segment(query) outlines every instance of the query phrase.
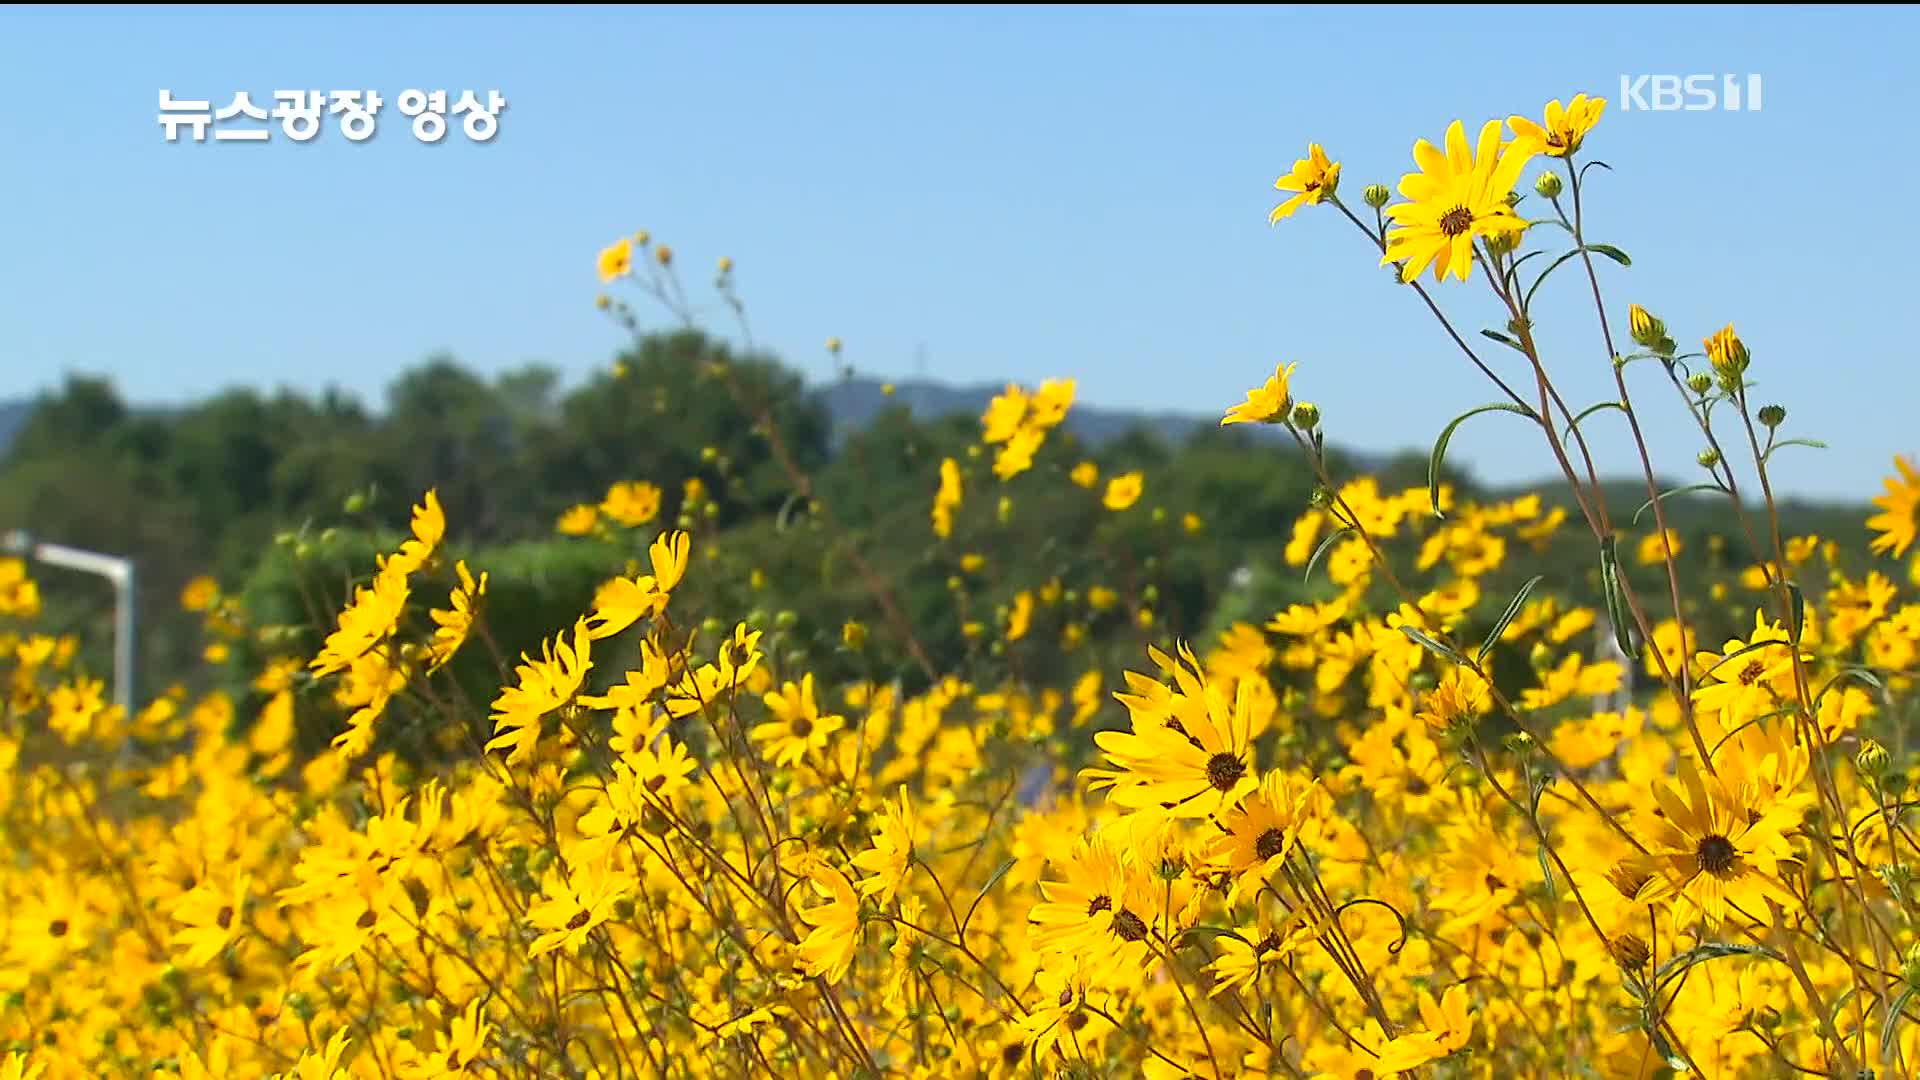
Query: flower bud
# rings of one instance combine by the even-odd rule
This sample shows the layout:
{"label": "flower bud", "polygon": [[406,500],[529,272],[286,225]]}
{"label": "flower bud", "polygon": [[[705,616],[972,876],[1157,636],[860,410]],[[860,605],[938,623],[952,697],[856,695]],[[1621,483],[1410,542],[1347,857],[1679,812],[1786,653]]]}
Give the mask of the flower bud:
{"label": "flower bud", "polygon": [[596,294],[594,302],[596,309],[601,310],[607,310],[611,303],[611,299],[606,293]]}
{"label": "flower bud", "polygon": [[1363,199],[1369,207],[1377,210],[1381,208],[1389,201],[1390,191],[1386,186],[1379,184],[1367,185],[1363,192]]}
{"label": "flower bud", "polygon": [[723,275],[730,273],[733,267],[733,259],[723,256],[718,259],[718,272]]}
{"label": "flower bud", "polygon": [[1318,406],[1309,402],[1300,402],[1295,405],[1292,414],[1293,423],[1302,429],[1311,430],[1319,425],[1321,418],[1321,412]]}
{"label": "flower bud", "polygon": [[664,244],[655,250],[656,259],[662,267],[670,266],[673,255],[671,247]]}
{"label": "flower bud", "polygon": [[1524,196],[1520,193],[1516,191],[1510,191],[1505,194],[1504,200],[1509,207],[1517,206]]}
{"label": "flower bud", "polygon": [[842,627],[842,638],[845,645],[851,650],[858,651],[862,649],[867,641],[868,633],[867,629],[862,623],[855,621],[848,621]]}
{"label": "flower bud", "polygon": [[1535,189],[1540,196],[1549,200],[1557,198],[1563,189],[1563,183],[1557,173],[1549,171],[1541,174],[1536,180]]}
{"label": "flower bud", "polygon": [[1883,745],[1874,739],[1868,738],[1863,741],[1855,759],[1856,766],[1862,774],[1876,779],[1885,773],[1890,764],[1890,754]]}
{"label": "flower bud", "polygon": [[1716,450],[1709,448],[1699,452],[1696,459],[1697,463],[1702,467],[1710,470],[1718,466],[1721,460],[1720,455]]}
{"label": "flower bud", "polygon": [[1666,335],[1666,331],[1662,320],[1637,304],[1632,304],[1629,308],[1630,334],[1636,343],[1648,348],[1654,348]]}
{"label": "flower bud", "polygon": [[1696,394],[1704,396],[1711,390],[1712,382],[1711,376],[1704,372],[1699,372],[1690,375],[1687,381],[1687,386]]}
{"label": "flower bud", "polygon": [[792,630],[798,623],[798,616],[796,612],[784,608],[776,613],[774,622],[777,629],[786,630]]}
{"label": "flower bud", "polygon": [[1704,339],[1705,349],[1716,372],[1726,380],[1737,380],[1749,366],[1751,356],[1744,344],[1737,336],[1730,322],[1726,327],[1711,337]]}
{"label": "flower bud", "polygon": [[842,346],[842,341],[837,336],[828,338],[825,344],[826,349],[829,353],[837,356],[841,352]]}
{"label": "flower bud", "polygon": [[1620,935],[1610,940],[1608,944],[1610,953],[1621,967],[1629,971],[1637,971],[1645,967],[1651,960],[1651,949],[1645,941],[1631,932]]}
{"label": "flower bud", "polygon": [[643,229],[636,232],[632,238],[636,246],[645,247],[650,243],[650,233]]}
{"label": "flower bud", "polygon": [[344,511],[348,514],[358,514],[365,510],[367,500],[364,493],[356,492],[347,497],[344,503]]}
{"label": "flower bud", "polygon": [[1770,429],[1776,428],[1784,421],[1786,414],[1784,407],[1777,404],[1768,404],[1759,410],[1758,417],[1761,423]]}

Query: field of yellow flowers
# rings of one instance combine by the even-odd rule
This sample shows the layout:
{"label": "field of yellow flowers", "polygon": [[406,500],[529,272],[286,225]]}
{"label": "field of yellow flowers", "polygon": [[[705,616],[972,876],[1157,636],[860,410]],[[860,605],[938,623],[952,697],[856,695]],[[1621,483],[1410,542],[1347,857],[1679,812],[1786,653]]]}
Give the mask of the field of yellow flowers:
{"label": "field of yellow flowers", "polygon": [[[910,692],[896,682],[819,680],[778,620],[687,607],[680,588],[714,560],[690,489],[675,529],[633,529],[633,556],[536,655],[503,656],[488,628],[487,573],[445,550],[449,506],[425,491],[404,542],[353,581],[313,585],[318,653],[290,653],[210,581],[186,596],[216,638],[251,641],[266,657],[248,698],[164,692],[125,715],[74,662],[76,643],[38,626],[39,588],[20,561],[0,561],[0,809],[6,937],[0,960],[0,1078],[141,1077],[1203,1077],[1908,1077],[1920,1072],[1919,840],[1905,821],[1920,630],[1919,474],[1903,460],[1867,527],[1878,564],[1847,567],[1826,537],[1780,535],[1767,462],[1789,446],[1784,408],[1749,400],[1750,352],[1729,324],[1687,352],[1650,311],[1605,298],[1596,268],[1628,257],[1587,237],[1588,140],[1606,103],[1586,97],[1414,145],[1414,172],[1349,201],[1338,164],[1317,144],[1276,185],[1287,198],[1271,215],[1338,214],[1435,322],[1494,402],[1447,424],[1433,455],[1478,412],[1508,411],[1534,426],[1572,493],[1571,513],[1533,498],[1470,506],[1438,482],[1402,492],[1329,470],[1321,410],[1298,398],[1314,366],[1281,365],[1220,420],[1284,428],[1321,482],[1283,542],[1295,570],[1331,583],[1330,597],[1237,625],[1217,642],[1162,642],[1114,684],[1097,671],[1039,686],[1009,662]],[[1635,399],[1676,393],[1700,426],[1700,481],[1740,524],[1749,590],[1714,592],[1749,630],[1733,641],[1698,640],[1677,579],[1636,591],[1620,563],[1676,565]],[[1152,478],[1037,475],[1033,456],[1072,408],[1072,382],[1008,389],[982,418],[976,453],[929,469],[926,532],[898,543],[947,543],[958,508],[1028,482],[1128,511]],[[1081,607],[1118,607],[1150,635],[1154,602],[1117,579],[1096,598],[1044,580],[966,626],[987,647],[1049,634],[1071,655]],[[1592,532],[1592,595],[1494,594],[1480,582],[1562,528]],[[1593,299],[1594,354],[1548,358],[1535,345],[1530,307],[1547,284]],[[670,251],[641,235],[601,253],[602,280],[684,312]],[[1637,447],[1649,491],[1635,512],[1602,500],[1591,447],[1602,431]],[[663,492],[638,481],[566,515],[564,535],[653,521]],[[1595,404],[1562,399],[1555,367],[1609,362],[1618,396]],[[382,750],[380,729],[401,714],[428,722],[440,755],[417,761]],[[318,703],[338,712],[330,748],[300,753],[294,716]],[[450,659],[480,651],[498,671],[490,700],[448,676]],[[844,650],[915,628],[886,603],[887,619],[844,627]],[[718,290],[738,311],[725,261]]]}

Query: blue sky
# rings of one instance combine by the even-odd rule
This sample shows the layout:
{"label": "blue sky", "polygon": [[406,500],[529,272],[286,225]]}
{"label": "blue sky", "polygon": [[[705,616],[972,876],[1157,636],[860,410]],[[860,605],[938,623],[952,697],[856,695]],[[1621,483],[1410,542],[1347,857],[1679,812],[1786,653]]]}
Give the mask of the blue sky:
{"label": "blue sky", "polygon": [[[820,342],[837,334],[863,372],[963,382],[1077,376],[1083,402],[1218,413],[1283,361],[1298,360],[1297,393],[1323,406],[1332,440],[1375,448],[1426,447],[1449,417],[1493,397],[1410,294],[1393,289],[1355,232],[1325,209],[1268,228],[1273,182],[1315,140],[1344,162],[1343,194],[1407,171],[1412,141],[1586,91],[1611,100],[1588,151],[1616,167],[1592,181],[1590,237],[1629,250],[1636,266],[1602,271],[1619,324],[1630,299],[1656,310],[1684,345],[1731,320],[1753,349],[1760,394],[1789,406],[1791,432],[1826,439],[1832,449],[1782,453],[1776,473],[1787,491],[1866,498],[1897,454],[1915,452],[1920,380],[1904,327],[1917,277],[1892,236],[1920,151],[1895,113],[1920,18],[1913,10],[1538,7],[1434,8],[686,11],[368,12],[0,13],[0,399],[29,395],[76,371],[110,374],[134,401],[179,402],[233,384],[346,387],[374,401],[390,375],[440,349],[485,372],[543,361],[575,378],[608,360],[622,338],[592,307],[597,249],[638,227],[673,245],[699,299],[716,257],[731,256],[759,336],[801,369],[825,375]],[[265,102],[276,89],[375,89],[388,99],[376,138],[353,145],[331,127],[313,144],[165,143],[155,116],[159,88],[224,104],[240,89]],[[1622,73],[1760,73],[1767,89],[1759,112],[1620,112]],[[1611,382],[1593,318],[1569,273],[1539,312],[1550,364],[1576,404],[1607,396]],[[394,106],[407,87],[500,90],[511,102],[492,143],[419,144]],[[1544,449],[1515,417],[1479,417],[1455,441],[1454,459],[1497,481],[1551,473]],[[1698,443],[1652,367],[1635,382],[1663,462],[1690,481]],[[1479,283],[1443,288],[1443,301],[1464,327],[1499,324]],[[1624,471],[1633,461],[1616,426],[1604,426],[1603,466]]]}

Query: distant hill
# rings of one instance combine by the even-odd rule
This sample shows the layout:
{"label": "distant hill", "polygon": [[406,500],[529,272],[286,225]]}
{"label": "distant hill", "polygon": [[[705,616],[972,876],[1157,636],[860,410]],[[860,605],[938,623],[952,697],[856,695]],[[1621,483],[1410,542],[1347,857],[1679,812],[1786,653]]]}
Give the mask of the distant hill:
{"label": "distant hill", "polygon": [[[864,427],[886,409],[905,406],[923,420],[952,415],[980,416],[994,397],[1004,391],[1004,384],[953,386],[929,380],[895,381],[891,397],[884,393],[885,381],[856,376],[819,386],[812,393],[827,410],[837,429]],[[1076,401],[1062,426],[1091,446],[1099,446],[1136,429],[1144,429],[1177,446],[1198,430],[1218,427],[1219,416],[1185,413],[1118,410]],[[1279,429],[1250,424],[1243,429],[1254,438],[1279,440],[1286,438]]]}

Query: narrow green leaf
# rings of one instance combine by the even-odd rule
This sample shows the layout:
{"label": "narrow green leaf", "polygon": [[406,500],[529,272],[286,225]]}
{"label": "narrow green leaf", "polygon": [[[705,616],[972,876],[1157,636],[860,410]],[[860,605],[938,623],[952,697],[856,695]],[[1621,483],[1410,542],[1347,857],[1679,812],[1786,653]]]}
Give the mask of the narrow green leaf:
{"label": "narrow green leaf", "polygon": [[1484,329],[1479,330],[1483,336],[1495,341],[1524,354],[1525,350],[1516,340],[1505,334],[1489,329]]}
{"label": "narrow green leaf", "polygon": [[1467,666],[1468,662],[1460,653],[1415,627],[1404,625],[1398,627],[1399,631],[1417,643],[1452,663]]}
{"label": "narrow green leaf", "polygon": [[1557,901],[1557,887],[1545,844],[1538,846],[1537,856],[1550,901]]}
{"label": "narrow green leaf", "polygon": [[1780,954],[1765,946],[1730,943],[1710,942],[1695,946],[1661,964],[1656,972],[1655,980],[1657,985],[1662,985],[1694,965],[1718,958],[1734,956],[1756,956],[1786,962]]}
{"label": "narrow green leaf", "polygon": [[1530,310],[1533,296],[1552,272],[1581,253],[1578,247],[1561,255],[1544,269],[1528,289],[1523,299],[1522,306],[1523,311]]}
{"label": "narrow green leaf", "polygon": [[[1477,415],[1492,411],[1505,411],[1536,419],[1536,414],[1526,406],[1504,402],[1495,402],[1472,409],[1453,419],[1443,430],[1435,443],[1430,456],[1429,469],[1429,483],[1430,499],[1436,519],[1445,517],[1440,508],[1439,480],[1440,472],[1448,445],[1456,430],[1467,420]],[[1481,331],[1486,334],[1493,336],[1492,331]]]}
{"label": "narrow green leaf", "polygon": [[1601,542],[1601,574],[1604,597],[1615,639],[1623,655],[1629,659],[1637,655],[1633,647],[1624,590],[1619,578],[1615,538],[1611,534]]}
{"label": "narrow green leaf", "polygon": [[1627,254],[1618,247],[1608,244],[1588,244],[1587,250],[1604,255],[1624,267],[1631,267],[1631,261]]}
{"label": "narrow green leaf", "polygon": [[1806,603],[1803,592],[1797,584],[1790,581],[1785,583],[1791,600],[1791,620],[1789,628],[1789,638],[1795,645],[1799,644],[1804,624]]}
{"label": "narrow green leaf", "polygon": [[1790,438],[1773,443],[1762,456],[1762,460],[1770,459],[1773,453],[1779,449],[1790,446],[1802,446],[1817,449],[1827,449],[1827,444],[1819,440],[1807,438]]}
{"label": "narrow green leaf", "polygon": [[960,934],[963,939],[967,928],[980,903],[1017,863],[1018,859],[1009,859],[999,866],[983,885],[968,910],[960,925]]}
{"label": "narrow green leaf", "polygon": [[1351,527],[1343,527],[1323,539],[1307,562],[1305,571],[1303,575],[1303,581],[1309,580],[1316,564],[1329,549],[1338,541],[1345,536],[1356,531]]}
{"label": "narrow green leaf", "polygon": [[1884,1064],[1890,1059],[1893,1047],[1897,1038],[1904,1008],[1915,993],[1915,988],[1910,985],[1902,988],[1887,1011],[1879,1043],[1880,1060]]}
{"label": "narrow green leaf", "polygon": [[1637,526],[1643,514],[1654,506],[1656,501],[1663,501],[1672,496],[1707,490],[1722,491],[1718,484],[1710,482],[1701,482],[1672,489],[1661,493],[1654,500],[1649,500],[1638,509],[1632,519],[1632,523]]}
{"label": "narrow green leaf", "polygon": [[1506,628],[1521,610],[1530,593],[1544,578],[1537,574],[1522,585],[1506,609],[1496,622],[1476,654],[1476,662],[1482,661],[1494,648],[1500,640]]}
{"label": "narrow green leaf", "polygon": [[1575,415],[1568,425],[1563,438],[1570,438],[1582,420],[1602,410],[1611,408],[1620,411],[1624,414],[1627,410],[1617,401],[1603,401],[1588,407]]}

